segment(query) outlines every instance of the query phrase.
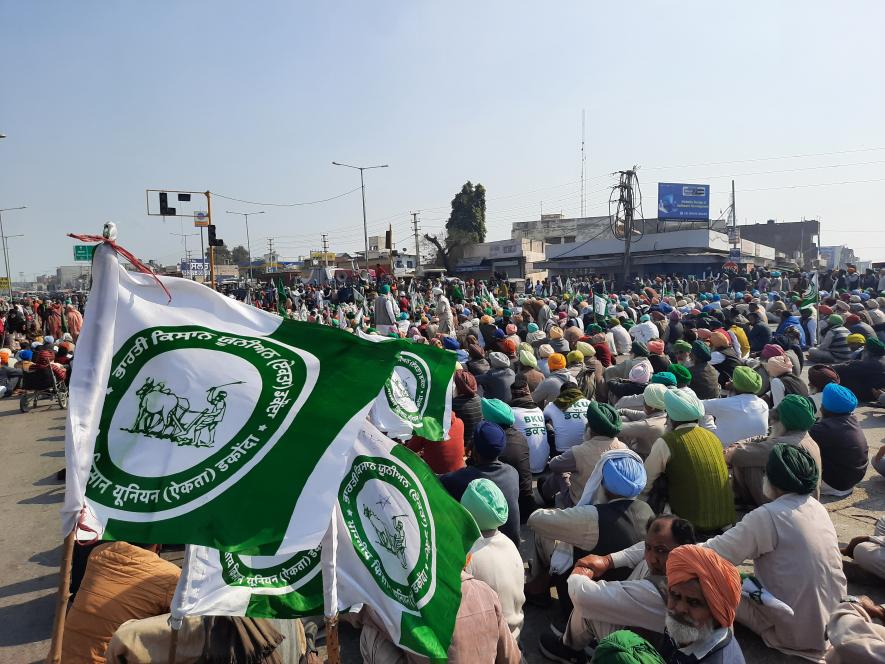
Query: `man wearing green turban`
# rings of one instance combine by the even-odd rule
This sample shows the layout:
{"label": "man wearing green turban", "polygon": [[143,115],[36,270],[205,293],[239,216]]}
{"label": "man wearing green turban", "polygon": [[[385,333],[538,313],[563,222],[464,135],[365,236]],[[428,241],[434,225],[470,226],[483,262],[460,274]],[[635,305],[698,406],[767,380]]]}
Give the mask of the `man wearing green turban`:
{"label": "man wearing green turban", "polygon": [[690,370],[685,366],[681,364],[671,364],[669,370],[674,376],[676,380],[676,384],[677,388],[682,388],[686,386],[691,382],[692,376]]}
{"label": "man wearing green turban", "polygon": [[[770,502],[763,491],[763,480],[771,451],[778,444],[791,445],[803,450],[814,459],[818,470],[822,467],[819,447],[807,432],[817,419],[814,403],[807,397],[794,394],[785,396],[773,413],[770,435],[760,440],[743,441],[730,446],[725,451],[726,461],[732,470],[732,478],[736,501],[750,508]],[[819,482],[812,493],[815,498],[819,497]]]}
{"label": "man wearing green turban", "polygon": [[669,371],[664,372],[657,372],[652,375],[651,383],[663,384],[666,387],[675,387],[677,383],[675,375]]}
{"label": "man wearing green turban", "polygon": [[503,616],[514,638],[518,638],[523,622],[524,595],[523,591],[524,575],[523,563],[516,545],[505,535],[498,530],[507,520],[509,512],[507,501],[501,489],[489,478],[477,478],[469,483],[461,499],[461,504],[474,518],[482,536],[472,547],[465,572],[491,586],[500,601]]}
{"label": "man wearing green turban", "polygon": [[648,357],[649,351],[647,345],[641,341],[634,341],[631,347],[631,351],[634,357]]}
{"label": "man wearing green turban", "polygon": [[761,375],[747,366],[738,366],[733,369],[731,384],[734,394],[724,399],[716,398],[703,401],[706,414],[712,416],[715,420],[716,428],[715,433],[724,448],[738,441],[750,438],[764,436],[768,433],[769,408],[766,402],[756,395],[762,385]]}
{"label": "man wearing green turban", "polygon": [[847,341],[850,331],[845,327],[843,317],[837,314],[831,314],[827,319],[827,327],[820,332],[820,341],[818,345],[808,351],[808,359],[813,362],[829,364],[850,361],[852,352]]}
{"label": "man wearing green turban", "polygon": [[820,473],[819,467],[810,454],[798,447],[779,443],[772,448],[766,466],[766,474],[764,488],[764,492],[769,499],[774,500],[783,495],[789,493],[804,495],[812,494],[819,485]]}
{"label": "man wearing green turban", "polygon": [[644,406],[641,410],[623,408],[618,410],[622,420],[622,427],[618,437],[623,442],[631,449],[644,458],[648,456],[655,441],[663,436],[666,431],[667,419],[664,402],[664,397],[668,389],[664,384],[653,382],[645,387],[642,397]]}
{"label": "man wearing green turban", "polygon": [[617,438],[623,424],[619,415],[612,405],[591,400],[587,408],[586,415],[587,424],[583,441],[550,460],[549,467],[552,474],[545,486],[544,494],[550,495],[554,490],[559,493],[556,502],[558,507],[572,507],[580,499],[585,485],[597,463],[604,452],[615,449],[626,449],[626,445]]}
{"label": "man wearing green turban", "polygon": [[593,664],[665,664],[665,661],[658,652],[648,641],[631,631],[627,630],[618,630],[601,640],[595,650],[592,660]]}

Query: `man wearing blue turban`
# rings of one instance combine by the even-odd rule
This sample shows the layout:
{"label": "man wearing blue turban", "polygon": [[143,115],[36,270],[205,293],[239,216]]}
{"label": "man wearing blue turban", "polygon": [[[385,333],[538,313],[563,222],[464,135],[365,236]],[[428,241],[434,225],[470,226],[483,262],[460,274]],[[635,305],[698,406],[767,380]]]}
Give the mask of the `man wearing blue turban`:
{"label": "man wearing blue turban", "polygon": [[568,616],[572,608],[568,592],[568,576],[576,559],[589,554],[604,556],[619,549],[620,545],[629,546],[645,539],[647,525],[655,515],[645,502],[637,499],[646,483],[645,471],[640,457],[630,450],[617,449],[604,453],[587,482],[577,505],[566,509],[542,509],[534,512],[526,524],[535,531],[535,553],[530,566],[529,582],[526,586],[527,597],[537,601],[549,601],[549,588],[551,579],[556,584],[563,619]]}
{"label": "man wearing blue turban", "polygon": [[868,444],[865,435],[853,413],[859,401],[853,392],[840,384],[830,383],[824,387],[822,396],[821,419],[810,428],[809,434],[819,446],[822,465],[821,495],[848,496],[865,475],[868,462]]}

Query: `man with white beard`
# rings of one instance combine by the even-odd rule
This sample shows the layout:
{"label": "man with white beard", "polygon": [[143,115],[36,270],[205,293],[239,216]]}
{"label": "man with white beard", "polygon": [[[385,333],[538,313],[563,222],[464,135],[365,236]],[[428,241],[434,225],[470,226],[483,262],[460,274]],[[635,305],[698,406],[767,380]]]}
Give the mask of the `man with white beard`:
{"label": "man with white beard", "polygon": [[[752,559],[754,566],[754,575],[773,596],[793,609],[792,614],[745,597],[737,611],[737,621],[759,635],[768,647],[812,661],[822,661],[827,648],[825,629],[829,618],[848,590],[837,536],[828,512],[811,494],[818,485],[820,474],[814,458],[801,447],[780,443],[772,448],[766,465],[763,492],[768,502],[749,513],[735,526],[703,544],[736,565]],[[615,567],[636,565],[643,555],[643,547],[635,547],[611,554],[610,559]]]}
{"label": "man with white beard", "polygon": [[667,614],[665,619],[666,633],[669,637],[661,652],[666,662],[704,662],[708,664],[744,664],[745,660],[732,629],[741,594],[741,579],[738,570],[729,562],[710,549],[692,545],[683,545],[673,550],[667,558]]}

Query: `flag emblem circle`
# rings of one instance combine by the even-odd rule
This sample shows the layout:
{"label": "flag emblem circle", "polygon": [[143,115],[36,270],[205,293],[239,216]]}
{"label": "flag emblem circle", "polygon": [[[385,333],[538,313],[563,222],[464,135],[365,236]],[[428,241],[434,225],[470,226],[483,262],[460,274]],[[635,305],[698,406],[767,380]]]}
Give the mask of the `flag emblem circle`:
{"label": "flag emblem circle", "polygon": [[345,476],[339,492],[339,501],[344,521],[359,558],[376,580],[378,586],[385,594],[408,610],[417,611],[430,599],[436,561],[434,534],[431,517],[423,487],[407,467],[390,458],[358,456]]}
{"label": "flag emblem circle", "polygon": [[413,353],[405,351],[398,356],[397,362],[390,380],[385,383],[384,392],[391,410],[399,417],[413,426],[419,426],[428,404],[431,381],[430,376],[430,370],[425,360]]}
{"label": "flag emblem circle", "polygon": [[148,513],[177,509],[188,511],[205,503],[213,489],[247,471],[249,462],[270,445],[286,419],[290,404],[295,402],[306,384],[308,371],[304,359],[293,349],[265,338],[235,335],[194,325],[144,329],[122,344],[112,361],[86,494],[90,501],[119,512]]}

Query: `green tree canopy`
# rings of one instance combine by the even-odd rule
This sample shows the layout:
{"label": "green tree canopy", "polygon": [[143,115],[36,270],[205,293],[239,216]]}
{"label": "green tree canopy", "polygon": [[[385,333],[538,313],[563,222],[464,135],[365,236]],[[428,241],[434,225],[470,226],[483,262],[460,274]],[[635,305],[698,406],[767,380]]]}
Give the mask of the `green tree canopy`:
{"label": "green tree canopy", "polygon": [[248,263],[249,259],[249,253],[247,249],[241,245],[234,247],[231,251],[231,258],[233,263],[238,265]]}
{"label": "green tree canopy", "polygon": [[486,236],[485,215],[486,211],[485,188],[480,184],[473,185],[469,180],[462,187],[460,191],[451,202],[452,210],[446,225],[446,237],[447,245],[451,248],[468,244],[484,242]]}
{"label": "green tree canopy", "polygon": [[[229,264],[233,263],[231,251],[227,246],[219,246],[215,248],[215,264]],[[208,261],[209,255],[209,248],[206,248],[205,256]]]}

